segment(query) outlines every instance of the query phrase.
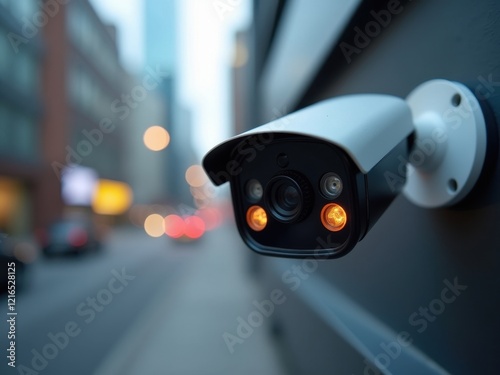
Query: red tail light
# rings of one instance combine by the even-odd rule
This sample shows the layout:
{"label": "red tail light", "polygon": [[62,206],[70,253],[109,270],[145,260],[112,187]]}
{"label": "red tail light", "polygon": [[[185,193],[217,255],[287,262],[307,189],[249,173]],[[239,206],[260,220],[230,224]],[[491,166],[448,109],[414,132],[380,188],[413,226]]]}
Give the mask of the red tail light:
{"label": "red tail light", "polygon": [[185,219],[186,229],[185,227],[185,232],[186,236],[192,239],[196,239],[201,237],[204,234],[205,230],[205,224],[203,220],[197,216],[190,216]]}
{"label": "red tail light", "polygon": [[35,230],[35,237],[39,245],[42,246],[42,247],[47,245],[48,243],[48,234],[46,230],[41,228],[39,228]]}
{"label": "red tail light", "polygon": [[86,231],[80,228],[75,228],[70,231],[68,235],[68,240],[71,246],[78,247],[84,246],[87,242],[88,240],[88,236]]}

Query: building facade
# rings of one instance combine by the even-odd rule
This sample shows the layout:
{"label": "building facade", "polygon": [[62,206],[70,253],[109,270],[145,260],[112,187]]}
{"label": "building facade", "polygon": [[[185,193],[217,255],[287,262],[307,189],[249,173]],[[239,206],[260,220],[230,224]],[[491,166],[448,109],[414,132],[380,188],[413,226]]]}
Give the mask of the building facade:
{"label": "building facade", "polygon": [[87,0],[71,1],[59,7],[59,12],[51,20],[44,29],[45,42],[50,52],[44,62],[44,97],[47,110],[44,118],[45,142],[45,160],[51,167],[45,170],[44,183],[39,199],[46,206],[37,211],[40,216],[39,222],[44,225],[61,215],[64,205],[63,201],[54,213],[49,206],[52,202],[42,197],[50,196],[59,203],[59,199],[54,196],[61,187],[61,176],[65,168],[77,165],[89,167],[95,170],[100,178],[119,180],[125,179],[123,161],[123,132],[130,120],[130,113],[133,109],[134,99],[131,94],[125,92],[125,82],[128,76],[120,64],[116,40],[116,28],[103,23]]}
{"label": "building facade", "polygon": [[21,234],[49,224],[62,216],[65,208],[61,195],[61,177],[65,167],[80,165],[94,169],[101,178],[124,180],[122,129],[128,124],[138,93],[124,91],[124,82],[128,76],[120,64],[116,41],[116,30],[100,20],[88,0],[69,1],[1,0],[0,5],[0,32],[8,38],[0,38],[0,125],[0,203],[0,226],[0,230]]}
{"label": "building facade", "polygon": [[1,0],[0,5],[0,58],[0,232],[18,235],[26,233],[30,228],[33,222],[34,201],[33,197],[40,179],[40,158],[42,150],[39,139],[42,132],[41,125],[43,104],[42,97],[42,73],[40,68],[44,53],[43,39],[39,27],[34,25],[32,19],[38,8],[35,1],[28,0],[20,2]]}
{"label": "building facade", "polygon": [[165,171],[166,198],[170,204],[192,204],[192,197],[184,176],[188,167],[196,162],[191,140],[191,116],[189,108],[181,108],[176,96],[176,79],[178,54],[177,37],[177,31],[178,7],[175,0],[147,0],[144,2],[145,28],[144,32],[145,60],[146,66],[152,68],[159,67],[170,75],[158,90],[166,109],[165,117],[162,124],[170,134],[171,142],[164,154],[166,162]]}

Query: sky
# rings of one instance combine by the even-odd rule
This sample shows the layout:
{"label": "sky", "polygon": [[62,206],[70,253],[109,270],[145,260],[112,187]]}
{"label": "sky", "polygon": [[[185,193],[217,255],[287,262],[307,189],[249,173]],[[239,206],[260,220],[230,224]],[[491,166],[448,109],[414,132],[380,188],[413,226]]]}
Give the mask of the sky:
{"label": "sky", "polygon": [[[230,70],[234,32],[246,26],[250,21],[250,0],[177,0],[177,7],[179,12],[177,42],[178,49],[177,54],[178,81],[177,92],[180,103],[192,111],[193,125],[193,145],[199,158],[215,145],[230,136]],[[139,74],[142,70],[144,62],[143,33],[143,0],[90,0],[97,12],[105,22],[111,22],[117,26],[119,48],[123,64],[130,72]]]}

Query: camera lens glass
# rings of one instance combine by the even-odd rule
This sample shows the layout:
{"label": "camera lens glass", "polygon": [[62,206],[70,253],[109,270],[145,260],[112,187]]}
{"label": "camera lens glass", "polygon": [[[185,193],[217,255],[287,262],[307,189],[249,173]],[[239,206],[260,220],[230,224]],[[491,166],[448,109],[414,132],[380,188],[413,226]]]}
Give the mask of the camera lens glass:
{"label": "camera lens glass", "polygon": [[263,188],[260,182],[256,179],[252,179],[247,183],[246,188],[246,194],[248,199],[252,202],[256,202],[260,200],[262,198],[263,194]]}
{"label": "camera lens glass", "polygon": [[338,197],[341,193],[343,189],[343,183],[340,177],[336,173],[330,172],[324,175],[321,180],[320,184],[320,188],[323,195],[328,199],[334,199]]}
{"label": "camera lens glass", "polygon": [[285,222],[291,222],[298,218],[301,212],[303,205],[303,193],[299,184],[292,178],[288,176],[276,176],[269,182],[268,199],[270,210],[274,217],[280,221]]}

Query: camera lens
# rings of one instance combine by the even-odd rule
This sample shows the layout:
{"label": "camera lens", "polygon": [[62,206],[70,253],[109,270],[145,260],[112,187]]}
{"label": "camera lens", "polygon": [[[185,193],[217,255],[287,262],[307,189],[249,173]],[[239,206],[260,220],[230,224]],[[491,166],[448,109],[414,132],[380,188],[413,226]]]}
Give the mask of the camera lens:
{"label": "camera lens", "polygon": [[280,175],[271,179],[267,187],[266,196],[271,214],[279,221],[287,223],[300,220],[305,211],[309,208],[310,198],[308,182],[299,176]]}
{"label": "camera lens", "polygon": [[257,202],[258,201],[262,198],[263,194],[263,188],[261,184],[258,180],[254,179],[252,179],[247,183],[246,188],[246,194],[248,199],[253,202]]}
{"label": "camera lens", "polygon": [[343,184],[341,178],[336,174],[331,172],[325,174],[322,178],[320,184],[320,188],[323,195],[328,199],[334,199],[338,197],[341,193],[343,188]]}
{"label": "camera lens", "polygon": [[288,222],[292,221],[299,215],[302,204],[302,193],[299,185],[292,178],[285,176],[279,176],[270,181],[271,185],[269,199],[270,208],[275,217],[281,221]]}

